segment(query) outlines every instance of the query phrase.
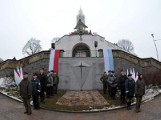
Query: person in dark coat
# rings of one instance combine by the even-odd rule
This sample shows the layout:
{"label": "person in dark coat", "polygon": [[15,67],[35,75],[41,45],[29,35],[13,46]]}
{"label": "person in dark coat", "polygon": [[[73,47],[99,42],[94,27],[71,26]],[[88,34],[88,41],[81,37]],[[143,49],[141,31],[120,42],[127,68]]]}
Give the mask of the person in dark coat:
{"label": "person in dark coat", "polygon": [[52,95],[53,81],[53,75],[52,77],[53,73],[51,70],[47,75],[47,81],[46,88],[47,98],[50,98],[51,94]]}
{"label": "person in dark coat", "polygon": [[22,97],[23,103],[25,107],[26,111],[23,113],[26,114],[31,115],[32,113],[31,109],[30,100],[32,92],[31,80],[30,82],[28,79],[28,74],[29,73],[25,72],[23,74],[23,79],[20,83],[19,85],[20,89],[20,96]]}
{"label": "person in dark coat", "polygon": [[57,94],[58,87],[59,81],[59,77],[56,72],[57,71],[53,71],[53,94]]}
{"label": "person in dark coat", "polygon": [[32,93],[33,103],[34,109],[38,110],[39,108],[40,110],[40,105],[39,100],[40,90],[41,88],[39,79],[37,78],[38,76],[38,74],[36,73],[33,74],[33,79],[31,80],[32,84]]}
{"label": "person in dark coat", "polygon": [[108,79],[107,83],[108,82],[109,92],[110,98],[111,96],[114,100],[115,98],[115,97],[117,89],[117,85],[118,85],[117,81],[118,81],[116,76],[115,75],[114,71],[110,71],[112,72],[109,72]]}
{"label": "person in dark coat", "polygon": [[127,79],[127,77],[124,71],[121,71],[121,74],[118,79],[118,88],[120,89],[121,95],[120,96],[121,104],[125,103],[125,82]]}
{"label": "person in dark coat", "polygon": [[107,88],[107,84],[108,76],[106,72],[104,72],[100,79],[102,81],[103,87],[103,93],[106,94]]}
{"label": "person in dark coat", "polygon": [[44,74],[44,69],[42,69],[44,68],[40,69],[40,75],[39,73],[38,78],[40,81],[41,86],[40,95],[40,102],[44,103],[45,95],[45,91],[46,87],[47,77],[45,73]]}
{"label": "person in dark coat", "polygon": [[142,97],[145,93],[145,84],[142,74],[139,74],[138,77],[138,79],[135,84],[135,91],[136,103],[136,107],[135,111],[136,113],[140,112],[140,107],[142,99]]}
{"label": "person in dark coat", "polygon": [[128,78],[125,83],[126,99],[127,103],[127,109],[130,110],[131,110],[131,106],[132,100],[134,96],[135,90],[135,82],[133,78],[132,79],[132,74],[128,74]]}

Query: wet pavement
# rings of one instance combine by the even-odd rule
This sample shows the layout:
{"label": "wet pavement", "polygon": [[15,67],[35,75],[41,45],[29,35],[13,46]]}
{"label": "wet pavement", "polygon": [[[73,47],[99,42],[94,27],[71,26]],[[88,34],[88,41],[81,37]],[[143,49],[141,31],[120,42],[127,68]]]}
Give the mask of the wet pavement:
{"label": "wet pavement", "polygon": [[161,120],[161,95],[157,97],[153,100],[143,104],[141,107],[142,112],[138,113],[135,113],[134,110],[134,106],[132,110],[128,111],[126,109],[122,109],[104,112],[90,113],[67,113],[51,111],[46,110],[42,110],[42,109],[37,111],[33,110],[33,114],[29,116],[25,114],[23,114],[24,110],[23,104],[13,100],[1,94],[0,95],[0,120]]}

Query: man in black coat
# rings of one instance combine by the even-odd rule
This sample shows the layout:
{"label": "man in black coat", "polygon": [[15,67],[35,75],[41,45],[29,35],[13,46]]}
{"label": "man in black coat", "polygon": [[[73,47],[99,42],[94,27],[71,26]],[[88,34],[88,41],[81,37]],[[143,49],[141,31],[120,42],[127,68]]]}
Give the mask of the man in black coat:
{"label": "man in black coat", "polygon": [[44,72],[44,71],[43,67],[40,71],[40,75],[39,73],[38,78],[40,81],[41,86],[40,95],[40,100],[43,104],[44,102],[45,96],[45,92],[44,94],[45,90],[47,81],[47,76]]}
{"label": "man in black coat", "polygon": [[38,75],[39,74],[35,73],[33,75],[33,79],[31,80],[32,86],[32,95],[33,101],[34,109],[38,110],[40,108],[39,97],[41,85],[40,86],[40,81],[37,79]]}
{"label": "man in black coat", "polygon": [[131,110],[131,106],[132,100],[134,96],[135,90],[135,82],[133,78],[132,79],[132,74],[128,74],[128,78],[125,82],[125,88],[126,94],[127,108],[129,110]]}
{"label": "man in black coat", "polygon": [[121,100],[121,104],[125,103],[125,81],[128,79],[124,71],[121,71],[121,75],[119,77],[118,82],[118,86],[120,90],[121,93],[120,98]]}

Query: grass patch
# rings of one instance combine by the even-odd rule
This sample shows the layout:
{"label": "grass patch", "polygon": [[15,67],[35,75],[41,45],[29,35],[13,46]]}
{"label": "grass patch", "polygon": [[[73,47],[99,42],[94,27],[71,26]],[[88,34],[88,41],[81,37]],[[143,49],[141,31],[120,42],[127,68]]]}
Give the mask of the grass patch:
{"label": "grass patch", "polygon": [[113,99],[106,94],[103,94],[103,91],[99,91],[100,94],[107,100],[110,105],[111,106],[115,105],[113,106],[119,106],[120,104],[120,97],[117,97],[117,94],[115,98],[117,99]]}
{"label": "grass patch", "polygon": [[[59,90],[57,95],[52,96],[49,98],[45,98],[45,103],[40,105],[43,107],[51,110],[60,110],[75,111],[89,110],[96,109],[101,109],[105,107],[113,106],[117,106],[120,105],[120,101],[119,97],[115,97],[117,98],[114,100],[106,94],[102,94],[104,93],[102,91],[98,91],[105,99],[110,104],[107,106],[85,106],[81,105],[77,106],[71,106],[59,105],[55,103],[67,92],[65,91],[61,91]],[[5,90],[8,94],[8,95],[16,97],[19,99],[21,99],[20,95],[19,97],[19,92],[16,88],[15,90],[11,89],[13,90]]]}

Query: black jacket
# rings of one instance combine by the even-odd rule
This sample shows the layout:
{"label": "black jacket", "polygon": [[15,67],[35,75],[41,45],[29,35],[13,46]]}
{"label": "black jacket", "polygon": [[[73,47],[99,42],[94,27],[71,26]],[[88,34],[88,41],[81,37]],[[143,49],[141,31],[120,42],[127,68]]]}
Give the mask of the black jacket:
{"label": "black jacket", "polygon": [[41,88],[42,88],[46,87],[47,81],[47,74],[46,76],[43,72],[43,74],[39,74],[38,79],[40,80]]}
{"label": "black jacket", "polygon": [[39,95],[41,87],[40,82],[37,78],[35,81],[34,79],[31,80],[32,86],[32,95],[35,96]]}
{"label": "black jacket", "polygon": [[126,75],[121,75],[118,80],[118,86],[120,90],[125,90],[125,81],[128,79]]}
{"label": "black jacket", "polygon": [[127,98],[128,97],[133,97],[135,92],[135,83],[134,79],[129,80],[131,79],[127,79],[125,83],[125,89]]}

